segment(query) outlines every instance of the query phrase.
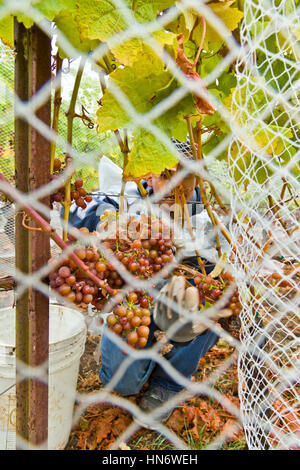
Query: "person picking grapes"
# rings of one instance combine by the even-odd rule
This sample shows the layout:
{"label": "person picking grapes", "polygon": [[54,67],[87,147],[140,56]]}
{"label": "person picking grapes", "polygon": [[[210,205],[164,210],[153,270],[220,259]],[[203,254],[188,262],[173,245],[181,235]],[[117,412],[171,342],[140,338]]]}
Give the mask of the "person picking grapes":
{"label": "person picking grapes", "polygon": [[[170,279],[164,280],[155,287],[159,292],[158,296],[153,299],[153,308],[138,307],[145,310],[147,322],[136,324],[136,330],[129,334],[126,341],[135,345],[140,337],[139,330],[143,339],[143,332],[147,327],[147,332],[144,336],[144,343],[147,336],[145,348],[150,348],[156,341],[155,332],[158,330],[166,333],[171,348],[164,357],[170,365],[170,370],[174,369],[183,377],[189,380],[198,368],[199,361],[218,341],[219,335],[208,328],[204,319],[187,321],[179,312],[183,309],[194,314],[198,311],[201,300],[199,296],[199,290],[195,285],[186,287],[186,279],[182,276],[174,276]],[[183,385],[177,382],[160,364],[149,358],[134,361],[127,369],[113,389],[123,396],[137,395],[148,382],[148,387],[139,400],[139,406],[143,412],[149,413],[166,402],[183,389]],[[116,315],[111,315],[108,319],[108,326],[104,327],[101,339],[101,357],[100,378],[104,386],[109,383],[126,357],[122,349],[107,334],[107,328],[114,328],[115,333],[117,328],[129,321],[132,325],[132,314],[129,318],[128,309],[124,306],[120,305],[115,308]],[[217,258],[213,246],[214,240],[212,227],[205,218],[206,240],[203,252],[206,256],[204,260],[206,268],[207,281],[211,282],[209,275]],[[187,202],[196,197],[201,202],[196,190],[196,180],[193,175],[184,179],[181,183]],[[168,178],[164,172],[161,176],[154,176],[147,181],[150,192],[156,193],[167,183]],[[214,323],[221,319],[229,316],[233,313],[228,309],[223,309],[215,312],[209,317],[209,321]],[[98,205],[96,214],[100,217],[107,210],[113,211],[117,209],[105,201]],[[197,265],[197,258],[193,252],[188,250],[184,259],[185,264]],[[162,422],[166,422],[173,410],[171,409],[158,417]],[[194,216],[203,218],[203,211],[192,210]],[[180,325],[171,335],[170,331],[175,323]],[[187,143],[182,154],[186,154],[189,148]],[[140,270],[141,259],[136,264]],[[88,229],[96,229],[96,225]],[[120,323],[115,324],[118,317]],[[182,151],[181,143],[178,150]],[[71,221],[76,227],[76,221]],[[130,292],[131,297],[136,292]],[[133,296],[130,302],[134,302]],[[81,223],[85,223],[84,218]]]}

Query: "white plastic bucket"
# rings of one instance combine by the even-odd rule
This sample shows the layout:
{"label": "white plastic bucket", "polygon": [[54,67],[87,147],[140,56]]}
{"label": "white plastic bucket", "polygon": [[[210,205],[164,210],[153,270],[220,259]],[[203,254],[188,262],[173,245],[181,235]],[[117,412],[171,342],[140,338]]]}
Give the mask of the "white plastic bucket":
{"label": "white plastic bucket", "polygon": [[[57,305],[50,305],[49,346],[49,379],[48,420],[48,449],[53,450],[63,449],[67,443],[72,425],[73,413],[80,359],[84,351],[86,336],[86,327],[84,316],[77,310]],[[15,355],[15,309],[11,308],[0,309],[0,450],[14,450],[16,446],[15,420],[16,412],[15,384],[16,380]]]}

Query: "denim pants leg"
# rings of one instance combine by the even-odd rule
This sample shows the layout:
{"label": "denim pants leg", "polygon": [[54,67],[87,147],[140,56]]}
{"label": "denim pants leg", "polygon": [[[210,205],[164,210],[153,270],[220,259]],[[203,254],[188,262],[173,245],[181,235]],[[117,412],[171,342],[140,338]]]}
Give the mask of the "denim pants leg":
{"label": "denim pants leg", "polygon": [[[143,359],[139,360],[135,360],[126,370],[114,388],[114,390],[124,396],[137,394],[148,379],[150,383],[175,392],[178,392],[184,388],[169,376],[162,366],[149,359]],[[188,379],[197,371],[199,361],[209,349],[211,349],[217,342],[219,338],[217,334],[207,329],[203,334],[197,337],[193,341],[182,343],[176,342],[172,342],[173,348],[168,354],[164,356],[173,367],[181,374]],[[101,358],[100,379],[104,385],[108,384],[126,357],[118,346],[106,336],[104,328],[101,343]],[[152,321],[148,342],[146,348],[151,347],[154,341],[154,337],[153,332],[156,328]]]}
{"label": "denim pants leg", "polygon": [[[132,395],[138,393],[147,381],[174,392],[178,392],[184,388],[169,376],[161,366],[154,361],[149,359],[143,359],[139,360],[135,360],[126,370],[114,388],[114,390],[124,396]],[[217,342],[220,336],[209,330],[206,331],[191,341],[183,343],[175,342],[171,341],[173,348],[168,354],[164,356],[173,367],[181,374],[188,379],[197,371],[199,361]],[[100,379],[104,385],[108,384],[126,357],[118,346],[112,341],[108,337],[105,333],[106,328],[104,328],[101,343],[101,358]],[[155,340],[154,336],[154,332],[157,328],[152,319],[150,326],[149,338],[145,348],[151,347]],[[206,269],[209,273],[213,268],[212,264],[207,263]],[[195,258],[191,264],[197,266],[197,258]]]}
{"label": "denim pants leg", "polygon": [[[217,343],[219,336],[210,330],[207,330],[192,341],[186,343],[172,342],[173,346],[172,350],[164,356],[173,367],[186,378],[190,379],[193,374],[197,371],[200,359]],[[154,384],[171,391],[178,392],[183,389],[182,385],[178,384],[158,363],[152,373],[149,380],[150,384]]]}

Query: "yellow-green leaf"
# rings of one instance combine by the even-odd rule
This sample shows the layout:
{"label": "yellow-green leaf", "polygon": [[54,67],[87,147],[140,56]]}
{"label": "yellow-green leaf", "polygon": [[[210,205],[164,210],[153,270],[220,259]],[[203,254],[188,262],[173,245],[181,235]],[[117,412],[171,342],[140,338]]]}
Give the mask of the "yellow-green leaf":
{"label": "yellow-green leaf", "polygon": [[[87,39],[81,40],[78,28],[75,19],[75,12],[69,11],[64,11],[59,14],[55,17],[55,22],[57,26],[64,35],[69,42],[78,50],[87,53],[95,48],[101,43],[97,40],[93,40]],[[60,48],[60,55],[63,57],[68,57],[67,52]]]}
{"label": "yellow-green leaf", "polygon": [[134,131],[133,136],[133,144],[130,152],[128,156],[128,162],[124,170],[124,178],[128,180],[139,180],[153,174],[159,175],[166,169],[170,169],[175,166],[178,162],[177,158],[153,135],[145,129],[139,128]]}
{"label": "yellow-green leaf", "polygon": [[[150,46],[140,38],[134,38],[123,42],[116,47],[111,47],[111,51],[119,62],[124,65],[132,65],[136,62],[143,60],[152,71],[162,69],[164,68],[164,63],[162,60]],[[157,31],[153,33],[153,38],[164,48],[169,45],[168,51],[169,53],[173,51],[174,56],[178,45],[178,42],[175,34],[167,31]]]}
{"label": "yellow-green leaf", "polygon": [[8,46],[12,49],[14,48],[14,42],[13,21],[13,16],[12,18],[11,14],[0,20],[0,37],[3,43]]}
{"label": "yellow-green leaf", "polygon": [[[226,2],[210,3],[208,6],[222,21],[229,30],[227,36],[230,36],[230,31],[234,31],[237,27],[240,21],[244,15],[242,11],[235,7],[230,7],[234,2],[231,0]],[[224,38],[218,33],[218,27],[211,24],[206,21],[206,32],[204,41],[203,45],[203,49],[207,49],[209,43],[220,41],[224,42]],[[203,29],[203,23],[199,22],[197,26],[193,31],[192,37],[199,46],[202,37]]]}
{"label": "yellow-green leaf", "polygon": [[[128,66],[122,68],[120,67],[110,74],[110,78],[120,89],[126,96],[136,111],[140,113],[145,113],[153,107],[153,103],[159,91],[168,85],[173,76],[170,73],[162,68],[153,70],[147,65],[147,61],[141,60],[135,63],[133,68]],[[127,126],[131,120],[126,110],[114,96],[108,85],[102,100],[102,105],[97,114],[98,129],[100,133],[107,130],[113,130]]]}

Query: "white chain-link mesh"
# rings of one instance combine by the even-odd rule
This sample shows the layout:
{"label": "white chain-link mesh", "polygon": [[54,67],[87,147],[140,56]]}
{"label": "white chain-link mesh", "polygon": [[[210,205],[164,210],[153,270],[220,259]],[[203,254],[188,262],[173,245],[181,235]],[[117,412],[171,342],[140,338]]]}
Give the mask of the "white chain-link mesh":
{"label": "white chain-link mesh", "polygon": [[[241,315],[243,347],[239,357],[239,383],[243,420],[249,448],[260,449],[277,446],[284,449],[297,448],[299,444],[299,252],[299,200],[300,184],[293,171],[299,166],[299,140],[291,138],[299,134],[299,13],[294,2],[259,2],[245,2],[245,18],[241,30],[241,43],[248,51],[237,61],[237,75],[238,83],[233,95],[232,112],[240,125],[247,128],[254,140],[234,138],[229,150],[231,179],[234,190],[232,201],[232,214],[238,222],[231,225],[237,251],[235,268],[239,286],[245,293],[244,308]],[[278,293],[281,283],[292,287],[292,292]],[[247,186],[252,198],[239,190],[241,184]],[[247,275],[242,278],[242,259],[247,268]],[[270,276],[275,272],[279,274],[276,280]],[[254,238],[250,244],[247,234]],[[249,295],[249,285],[254,289]],[[236,183],[238,173],[239,189]]]}
{"label": "white chain-link mesh", "polygon": [[[147,113],[140,113],[122,90],[111,80],[106,80],[107,87],[128,114],[130,131],[142,127],[153,135],[181,161],[183,169],[160,192],[152,195],[149,200],[154,213],[158,213],[157,202],[188,173],[199,172],[216,185],[222,200],[227,201],[231,189],[231,211],[223,216],[222,222],[226,227],[231,221],[230,234],[234,243],[234,262],[231,266],[239,287],[243,304],[241,341],[237,340],[203,315],[203,322],[235,348],[239,356],[239,389],[242,413],[216,386],[217,382],[236,361],[238,355],[234,352],[206,381],[191,382],[170,365],[167,359],[159,354],[159,343],[148,349],[134,350],[108,330],[108,337],[128,354],[108,385],[91,394],[75,393],[78,404],[72,423],[77,425],[79,416],[92,404],[102,402],[119,406],[144,423],[153,426],[178,449],[190,448],[189,444],[157,419],[158,411],[145,416],[135,403],[111,392],[136,357],[156,360],[185,390],[163,404],[159,412],[171,409],[194,395],[207,396],[218,403],[244,427],[249,449],[261,449],[269,447],[290,448],[299,447],[299,394],[298,384],[299,356],[299,279],[293,270],[299,268],[299,230],[295,229],[299,221],[299,185],[295,169],[299,156],[299,112],[298,108],[299,96],[299,19],[294,0],[278,2],[257,2],[245,1],[245,18],[241,31],[241,47],[235,40],[221,20],[206,4],[195,0],[180,1],[180,11],[173,6],[151,23],[138,23],[124,0],[112,0],[114,5],[128,25],[125,30],[110,37],[88,56],[75,49],[58,28],[53,29],[31,2],[1,2],[0,19],[17,10],[25,13],[41,26],[51,38],[55,31],[57,44],[73,58],[84,57],[103,80],[103,73],[96,64],[107,51],[107,43],[112,49],[132,37],[142,38],[159,56],[168,60],[168,69],[182,86]],[[211,101],[230,128],[230,132],[205,156],[206,167],[181,155],[166,134],[154,124],[155,119],[189,93],[203,94],[201,87],[187,78],[154,37],[153,33],[177,18],[181,11],[189,12],[191,8],[224,38],[228,52],[218,65],[204,79],[205,86],[212,85],[229,65],[235,65],[238,84],[231,98],[231,109],[213,94],[209,94]],[[111,156],[101,138],[88,147],[68,146],[64,132],[60,130],[57,141],[58,156],[70,151],[76,169],[80,171],[89,164],[93,169],[100,153],[113,157],[116,151],[111,145]],[[16,99],[16,114],[25,119],[49,140],[55,140],[55,134],[36,117],[33,111],[48,98],[42,90],[28,103],[21,103]],[[0,271],[14,276],[18,283],[17,296],[33,285],[48,296],[48,287],[40,281],[49,273],[51,266],[46,266],[29,276],[11,269],[1,260]],[[158,294],[152,283],[162,279],[160,272],[151,280],[138,280],[127,272],[119,261],[112,257],[100,240],[98,246],[127,283],[125,291],[145,288],[149,294]],[[20,206],[25,203],[47,216],[49,211],[38,201],[41,196],[60,186],[61,182],[55,181],[32,194],[15,194],[14,199]],[[12,118],[13,86],[1,73],[1,91],[5,90],[10,112],[3,113],[5,124],[8,117]],[[113,449],[130,439],[140,426],[136,420],[112,444]],[[219,449],[226,441],[231,430],[226,428],[206,448]],[[286,294],[268,274],[280,271],[283,280],[291,282]],[[35,370],[18,363],[20,371],[26,376],[37,376],[43,380],[43,368]],[[185,322],[197,316],[173,303],[172,308],[185,317]],[[228,151],[229,155],[230,182],[224,173],[228,168],[225,162],[218,162],[217,158]],[[73,308],[75,307],[53,291],[54,301]],[[74,400],[73,392],[63,380],[64,394]],[[194,248],[202,247],[203,238],[197,238],[191,243]],[[222,302],[208,309],[208,313],[222,308]],[[169,330],[176,331],[183,323],[177,322]],[[4,387],[0,392],[0,398],[8,399]],[[110,312],[115,299],[105,309]],[[272,247],[267,250],[265,245],[272,242]],[[282,198],[282,185],[287,185]],[[215,232],[222,236],[220,229],[216,227]],[[236,422],[231,428],[232,433],[236,428]],[[1,181],[0,190],[6,188]],[[216,175],[217,168],[222,170]]]}

